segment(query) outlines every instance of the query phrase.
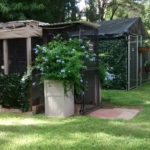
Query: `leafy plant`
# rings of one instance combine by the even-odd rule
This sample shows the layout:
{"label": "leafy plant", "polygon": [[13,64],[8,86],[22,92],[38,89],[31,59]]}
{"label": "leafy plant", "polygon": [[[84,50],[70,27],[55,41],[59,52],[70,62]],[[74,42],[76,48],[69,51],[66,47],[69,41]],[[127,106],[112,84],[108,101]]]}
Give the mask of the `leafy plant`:
{"label": "leafy plant", "polygon": [[146,68],[150,68],[150,61],[146,61],[144,64],[145,69]]}
{"label": "leafy plant", "polygon": [[23,77],[19,74],[13,74],[11,75],[0,75],[0,105],[4,106],[2,107],[14,108],[18,108],[23,110],[21,111],[27,111],[29,107],[28,97],[29,95],[29,89],[31,84],[31,80],[30,76],[26,75],[23,76]]}
{"label": "leafy plant", "polygon": [[100,41],[99,48],[100,64],[103,64],[105,67],[105,72],[106,70],[105,76],[106,76],[104,81],[103,83],[103,87],[109,89],[126,89],[127,81],[127,76],[126,78],[127,72],[126,74],[127,68],[127,48],[126,41],[123,39],[117,39],[115,40],[104,40]]}
{"label": "leafy plant", "polygon": [[88,47],[88,46],[82,43],[78,39],[66,41],[55,39],[54,40],[50,42],[46,45],[42,46],[37,45],[37,46],[34,50],[37,55],[36,59],[34,63],[34,68],[35,68],[41,71],[41,79],[44,80],[58,80],[63,82],[65,89],[66,93],[67,89],[73,86],[75,87],[77,94],[81,93],[84,89],[83,82],[83,71],[87,69],[89,61],[90,62],[95,62],[96,60],[96,54],[92,52],[89,52]]}
{"label": "leafy plant", "polygon": [[148,40],[144,40],[143,43],[142,47],[150,47],[150,40],[146,39]]}

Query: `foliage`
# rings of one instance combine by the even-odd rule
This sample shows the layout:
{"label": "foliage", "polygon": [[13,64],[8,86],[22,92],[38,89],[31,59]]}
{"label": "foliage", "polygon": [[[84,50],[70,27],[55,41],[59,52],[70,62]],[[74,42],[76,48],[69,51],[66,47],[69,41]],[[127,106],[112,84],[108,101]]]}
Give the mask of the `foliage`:
{"label": "foliage", "polygon": [[20,20],[31,19],[43,21],[48,22],[61,22],[67,20],[76,20],[77,18],[78,10],[77,5],[77,1],[75,0],[54,0],[56,1],[50,0],[24,0],[26,1],[18,0],[1,0],[0,3],[0,19],[1,21]]}
{"label": "foliage", "polygon": [[106,71],[107,71],[105,80],[104,85],[105,88],[122,89],[126,89],[127,79],[126,80],[127,72],[126,74],[127,66],[127,48],[126,41],[122,39],[118,39],[114,40],[105,40],[101,41],[99,45],[100,59],[102,63],[106,66]]}
{"label": "foliage", "polygon": [[147,60],[144,64],[144,67],[149,68],[150,68],[150,62],[148,61]]}
{"label": "foliage", "polygon": [[150,2],[147,2],[145,6],[144,12],[145,12],[143,15],[143,20],[145,24],[147,29],[150,30],[150,10],[149,12],[150,8]]}
{"label": "foliage", "polygon": [[87,20],[92,21],[96,21],[98,18],[97,14],[94,12],[96,12],[95,1],[96,0],[89,0],[88,2],[87,0],[88,7],[87,5],[85,13]]}
{"label": "foliage", "polygon": [[149,39],[145,39],[144,41],[143,39],[142,47],[150,47],[150,40]]}
{"label": "foliage", "polygon": [[99,67],[98,72],[99,70],[99,75],[100,81],[102,86],[105,85],[105,81],[107,74],[107,69],[106,64],[101,61],[101,59],[99,59]]}
{"label": "foliage", "polygon": [[21,111],[27,111],[29,107],[28,97],[29,95],[29,89],[31,81],[30,76],[26,75],[22,76],[18,74],[13,74],[11,75],[0,75],[0,105],[5,106],[3,107],[14,108],[18,108],[23,110]]}
{"label": "foliage", "polygon": [[140,1],[126,0],[112,0],[109,6],[108,7],[106,14],[107,13],[105,16],[107,20],[108,19],[110,18],[112,21],[112,19],[121,18],[126,18],[137,17],[141,17],[141,16],[144,12],[144,7],[143,3],[139,0]]}
{"label": "foliage", "polygon": [[88,47],[83,45],[79,40],[72,40],[66,41],[58,40],[54,40],[48,43],[48,45],[43,46],[39,46],[34,50],[37,55],[35,62],[35,68],[40,70],[41,72],[41,76],[42,80],[59,80],[63,82],[65,89],[75,86],[76,92],[78,93],[82,92],[83,88],[83,71],[86,70],[88,62],[95,62],[96,60],[96,54],[88,52]]}
{"label": "foliage", "polygon": [[142,2],[141,0],[137,1],[129,0],[87,0],[86,2],[87,6],[85,11],[86,13],[87,20],[93,21],[93,17],[94,19],[94,21],[99,20],[113,20],[115,18],[124,18],[141,16],[141,14],[144,14],[144,7],[143,3],[146,1]]}

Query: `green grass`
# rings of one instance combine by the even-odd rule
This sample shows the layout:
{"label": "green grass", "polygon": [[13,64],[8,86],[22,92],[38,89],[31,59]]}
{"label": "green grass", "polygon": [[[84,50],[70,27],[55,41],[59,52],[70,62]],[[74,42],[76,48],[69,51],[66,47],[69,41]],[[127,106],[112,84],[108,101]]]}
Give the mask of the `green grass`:
{"label": "green grass", "polygon": [[150,150],[150,84],[147,84],[137,89],[129,92],[117,91],[103,91],[103,98],[105,101],[105,103],[110,103],[116,106],[129,107],[135,107],[142,108],[142,112],[137,116],[133,119],[129,121],[117,120],[105,120],[95,119],[91,117],[86,116],[82,117],[73,117],[65,119],[47,118],[41,115],[32,116],[26,115],[4,114],[0,113],[0,150]]}

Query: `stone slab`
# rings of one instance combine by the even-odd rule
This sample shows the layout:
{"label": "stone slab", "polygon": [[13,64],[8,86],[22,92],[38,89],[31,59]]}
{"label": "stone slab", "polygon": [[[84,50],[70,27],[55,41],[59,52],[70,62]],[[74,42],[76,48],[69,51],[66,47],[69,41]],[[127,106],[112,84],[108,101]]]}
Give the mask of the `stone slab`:
{"label": "stone slab", "polygon": [[135,117],[140,111],[139,109],[122,108],[110,108],[104,109],[106,108],[101,108],[97,110],[90,113],[89,115],[96,118],[103,119],[118,119],[129,120]]}

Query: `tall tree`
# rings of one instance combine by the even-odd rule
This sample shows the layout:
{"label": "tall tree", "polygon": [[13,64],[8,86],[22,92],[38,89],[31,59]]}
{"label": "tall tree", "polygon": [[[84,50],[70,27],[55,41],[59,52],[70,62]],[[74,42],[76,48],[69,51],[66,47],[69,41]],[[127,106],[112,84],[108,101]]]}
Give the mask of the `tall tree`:
{"label": "tall tree", "polygon": [[[96,15],[97,20],[111,20],[115,17],[116,18],[124,18],[136,16],[140,16],[143,12],[144,8],[142,1],[143,2],[147,0],[94,0],[94,3],[91,5],[90,1],[92,0],[88,0],[86,2],[88,10],[87,8],[86,11],[87,15],[87,19],[91,21],[91,18],[88,17],[88,14],[93,14],[93,16]],[[95,8],[96,9],[91,9],[93,8],[93,4]]]}
{"label": "tall tree", "polygon": [[90,0],[86,1],[86,3],[87,5],[85,13],[87,20],[92,21],[96,21],[98,19],[97,12],[96,4],[96,0]]}
{"label": "tall tree", "polygon": [[78,12],[77,5],[78,0],[23,0],[0,0],[0,21],[21,20],[19,19],[34,19],[49,22],[61,22],[67,20],[76,20]]}
{"label": "tall tree", "polygon": [[150,31],[150,2],[147,2],[145,8],[145,12],[143,16],[143,19],[146,26],[149,31]]}

